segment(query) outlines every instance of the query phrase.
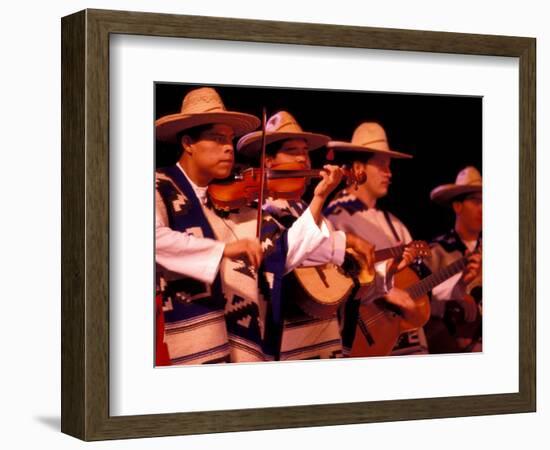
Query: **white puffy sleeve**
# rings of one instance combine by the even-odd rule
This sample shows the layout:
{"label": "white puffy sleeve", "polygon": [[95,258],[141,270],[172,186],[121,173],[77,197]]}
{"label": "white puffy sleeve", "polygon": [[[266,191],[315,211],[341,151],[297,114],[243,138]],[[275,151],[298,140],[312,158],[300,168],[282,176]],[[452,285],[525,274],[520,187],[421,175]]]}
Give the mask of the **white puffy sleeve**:
{"label": "white puffy sleeve", "polygon": [[168,220],[165,206],[159,193],[157,191],[156,196],[155,241],[155,248],[156,262],[167,270],[191,277],[207,283],[212,283],[218,271],[225,246],[224,242],[202,237],[202,230],[199,228],[193,233],[175,231],[168,226]]}

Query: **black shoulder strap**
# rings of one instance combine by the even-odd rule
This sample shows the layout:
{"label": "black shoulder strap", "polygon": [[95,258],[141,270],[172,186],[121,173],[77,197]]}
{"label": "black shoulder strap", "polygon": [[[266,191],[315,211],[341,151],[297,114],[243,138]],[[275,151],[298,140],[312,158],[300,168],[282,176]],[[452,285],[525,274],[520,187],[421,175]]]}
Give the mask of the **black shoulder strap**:
{"label": "black shoulder strap", "polygon": [[389,226],[396,241],[399,242],[401,241],[400,237],[399,237],[395,228],[391,220],[391,218],[387,210],[384,209],[383,212],[385,218]]}

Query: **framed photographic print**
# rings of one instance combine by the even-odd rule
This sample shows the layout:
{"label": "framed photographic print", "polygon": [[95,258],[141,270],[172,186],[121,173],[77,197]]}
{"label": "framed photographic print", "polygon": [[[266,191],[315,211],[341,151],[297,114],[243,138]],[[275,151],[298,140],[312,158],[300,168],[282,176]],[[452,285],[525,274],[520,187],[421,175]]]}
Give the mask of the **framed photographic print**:
{"label": "framed photographic print", "polygon": [[[62,431],[85,440],[206,433],[535,411],[535,39],[96,10],[85,10],[62,19]],[[413,266],[412,281],[399,278]],[[482,193],[486,201],[481,222]]]}

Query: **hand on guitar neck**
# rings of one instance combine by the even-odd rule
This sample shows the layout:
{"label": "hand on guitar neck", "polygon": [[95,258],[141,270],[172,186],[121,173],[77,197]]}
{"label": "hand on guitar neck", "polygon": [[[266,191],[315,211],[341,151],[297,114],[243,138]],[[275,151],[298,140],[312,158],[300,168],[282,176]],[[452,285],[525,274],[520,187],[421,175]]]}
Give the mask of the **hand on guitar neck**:
{"label": "hand on guitar neck", "polygon": [[416,249],[412,247],[405,247],[402,254],[401,258],[394,258],[391,265],[388,269],[388,273],[391,274],[401,271],[415,261],[418,257]]}
{"label": "hand on guitar neck", "polygon": [[392,262],[387,271],[386,278],[391,278],[395,272],[403,269],[416,260],[420,260],[430,255],[430,250],[425,241],[413,241],[406,245],[401,244],[397,246],[374,251],[374,247],[368,242],[358,237],[352,233],[346,232],[347,253],[351,255],[359,267],[358,273],[350,273],[350,275],[355,277],[362,286],[371,283],[374,278],[374,264],[386,260],[391,260]]}
{"label": "hand on guitar neck", "polygon": [[461,278],[461,282],[467,285],[471,282],[480,274],[482,262],[482,254],[478,251],[476,251],[467,255],[467,259],[466,266],[464,270]]}

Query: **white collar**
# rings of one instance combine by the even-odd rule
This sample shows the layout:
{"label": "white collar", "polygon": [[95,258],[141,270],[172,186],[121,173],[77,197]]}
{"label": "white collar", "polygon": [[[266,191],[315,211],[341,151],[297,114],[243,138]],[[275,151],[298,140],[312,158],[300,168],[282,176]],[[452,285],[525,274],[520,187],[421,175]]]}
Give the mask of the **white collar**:
{"label": "white collar", "polygon": [[206,204],[207,202],[207,194],[208,186],[204,187],[198,186],[191,180],[182,167],[178,162],[176,165],[182,172],[190,184],[194,191],[197,197],[202,204]]}

